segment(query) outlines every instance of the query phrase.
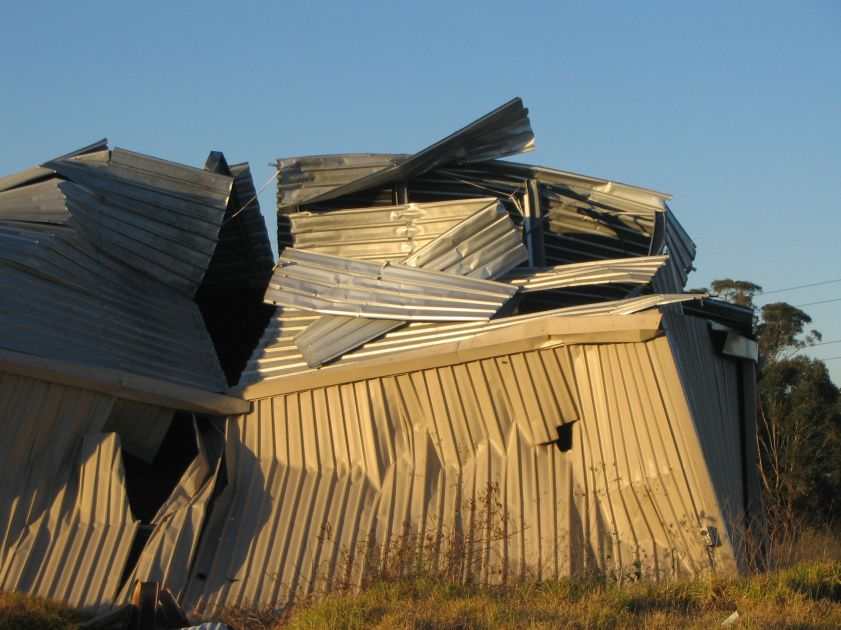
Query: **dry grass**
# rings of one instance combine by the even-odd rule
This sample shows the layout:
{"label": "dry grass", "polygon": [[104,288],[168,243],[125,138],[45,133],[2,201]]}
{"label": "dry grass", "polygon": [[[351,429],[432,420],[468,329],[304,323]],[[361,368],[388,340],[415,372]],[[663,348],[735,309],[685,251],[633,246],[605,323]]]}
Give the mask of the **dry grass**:
{"label": "dry grass", "polygon": [[86,620],[89,616],[62,604],[18,593],[0,593],[0,630],[61,630],[74,628],[81,622]]}
{"label": "dry grass", "polygon": [[426,577],[419,577],[377,582],[355,594],[335,594],[314,602],[300,604],[284,619],[279,619],[277,611],[226,611],[223,620],[241,630],[256,628],[261,630],[360,629],[367,628],[421,630],[560,628],[707,628],[718,626],[736,610],[740,614],[735,628],[841,628],[841,562],[820,561],[744,578],[714,578],[679,581],[661,584],[639,583],[621,585],[604,581],[566,580],[547,582],[526,582],[512,586],[493,588],[473,587]]}

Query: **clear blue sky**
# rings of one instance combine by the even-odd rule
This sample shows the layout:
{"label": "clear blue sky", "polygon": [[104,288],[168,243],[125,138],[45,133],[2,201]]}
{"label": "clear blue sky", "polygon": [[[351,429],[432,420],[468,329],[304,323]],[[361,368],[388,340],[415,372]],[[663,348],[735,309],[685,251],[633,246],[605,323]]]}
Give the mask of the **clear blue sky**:
{"label": "clear blue sky", "polygon": [[[690,288],[725,276],[752,280],[769,290],[841,278],[841,3],[837,0],[790,2],[457,2],[443,2],[140,2],[5,2],[0,9],[0,174],[13,172],[106,136],[111,144],[201,167],[209,149],[222,149],[230,161],[251,161],[258,186],[273,174],[267,163],[278,157],[348,151],[413,152],[517,95],[529,106],[539,149],[522,160],[663,190],[674,195],[672,207],[700,248]],[[841,301],[804,307],[827,342],[841,339]],[[767,296],[796,304],[841,298],[841,282]],[[812,349],[814,357],[841,357],[841,342]],[[273,188],[260,197],[273,231]],[[836,383],[841,383],[841,360],[828,361]]]}

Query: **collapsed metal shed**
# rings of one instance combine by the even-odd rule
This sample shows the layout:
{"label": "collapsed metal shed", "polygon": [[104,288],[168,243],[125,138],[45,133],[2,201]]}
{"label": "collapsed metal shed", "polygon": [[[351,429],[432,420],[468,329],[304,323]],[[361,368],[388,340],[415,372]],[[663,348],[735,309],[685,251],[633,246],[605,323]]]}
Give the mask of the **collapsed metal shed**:
{"label": "collapsed metal shed", "polygon": [[[584,574],[654,579],[742,570],[751,554],[745,535],[761,516],[753,448],[756,346],[751,340],[752,312],[684,291],[696,248],[667,205],[668,194],[504,159],[535,146],[526,108],[518,98],[415,154],[349,154],[278,159],[278,262],[274,266],[247,165],[230,166],[213,152],[203,172],[98,144],[0,181],[0,273],[6,288],[0,310],[0,390],[6,402],[0,424],[8,467],[0,499],[8,516],[0,531],[0,585],[98,608],[126,598],[133,579],[161,581],[186,607],[205,612],[231,605],[284,605],[304,593],[362,582],[384,571],[433,570],[484,583]],[[156,476],[168,460],[179,460],[163,481]]]}

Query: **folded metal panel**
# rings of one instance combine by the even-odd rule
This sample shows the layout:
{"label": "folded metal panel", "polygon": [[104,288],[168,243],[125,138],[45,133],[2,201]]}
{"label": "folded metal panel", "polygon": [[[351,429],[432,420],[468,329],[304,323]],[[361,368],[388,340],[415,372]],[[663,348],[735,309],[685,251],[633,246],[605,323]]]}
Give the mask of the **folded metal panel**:
{"label": "folded metal panel", "polygon": [[308,310],[324,314],[348,315],[397,320],[476,321],[490,318],[512,297],[517,289],[495,282],[464,277],[395,264],[378,264],[287,248],[279,260],[265,297],[267,303]]}
{"label": "folded metal panel", "polygon": [[468,217],[486,207],[497,204],[495,199],[483,198],[466,202],[456,201],[344,210],[316,213],[309,212],[293,213],[286,216],[290,226],[290,239],[295,248],[299,249],[378,262],[401,262]]}
{"label": "folded metal panel", "polygon": [[203,289],[234,289],[253,286],[263,287],[274,265],[274,258],[264,218],[261,212],[250,168],[248,163],[228,165],[221,153],[213,151],[211,158],[218,154],[219,163],[213,161],[214,172],[230,175],[235,179],[212,259],[202,282]]}
{"label": "folded metal panel", "polygon": [[52,161],[45,165],[78,185],[66,192],[68,204],[79,230],[111,255],[117,256],[133,267],[164,282],[189,296],[193,296],[203,277],[214,250],[232,186],[232,178],[214,174],[120,149],[114,149],[108,158],[93,159],[89,155]]}
{"label": "folded metal panel", "polygon": [[375,189],[394,182],[408,180],[443,164],[459,164],[484,161],[533,150],[534,146],[534,136],[528,117],[528,110],[524,107],[521,99],[515,98],[465,127],[417,153],[365,176],[355,179],[305,198],[299,193],[296,203],[315,203],[371,189]]}
{"label": "folded metal panel", "polygon": [[652,256],[577,263],[546,268],[522,268],[510,272],[501,277],[500,281],[508,282],[518,287],[521,293],[569,287],[616,283],[639,284],[648,284],[657,272],[668,260],[668,256]]}
{"label": "folded metal panel", "polygon": [[[118,370],[211,391],[222,391],[227,387],[197,305],[184,292],[185,268],[194,269],[193,279],[199,281],[216,244],[215,239],[231,179],[121,150],[100,150],[50,162],[65,177],[78,177],[78,181],[60,180],[54,175],[39,183],[22,184],[0,194],[8,203],[8,211],[0,220],[0,348],[24,354]],[[15,221],[8,217],[18,212]]]}
{"label": "folded metal panel", "polygon": [[[487,200],[488,203],[404,260],[402,264],[471,277],[491,279],[525,261],[529,255],[522,243],[521,233],[512,223],[503,206],[497,200]],[[314,367],[344,354],[400,326],[403,322],[326,315],[314,322],[294,340],[310,367]]]}
{"label": "folded metal panel", "polygon": [[[215,513],[198,555],[186,602],[206,611],[225,606],[282,605],[310,591],[362,584],[392,557],[414,553],[430,568],[487,584],[525,577],[540,579],[597,573],[618,576],[634,570],[642,577],[662,578],[734,571],[733,550],[724,536],[720,547],[708,549],[699,532],[704,528],[726,526],[703,460],[668,342],[662,337],[643,343],[562,346],[538,351],[499,354],[487,359],[303,390],[256,401],[252,414],[231,419],[228,436],[230,486],[225,490],[225,510]],[[562,452],[556,445],[558,427],[573,421],[571,448]],[[453,567],[450,543],[461,541],[462,558]],[[491,540],[486,531],[507,532]]]}
{"label": "folded metal panel", "polygon": [[[655,295],[558,309],[496,319],[486,322],[413,322],[401,329],[392,331],[343,356],[320,370],[328,370],[332,367],[364,361],[376,357],[396,356],[403,352],[426,348],[431,349],[442,344],[470,339],[478,335],[500,330],[526,322],[535,321],[550,316],[567,317],[579,315],[622,315],[635,313],[661,305],[696,300],[703,296],[691,294]],[[315,321],[315,315],[298,309],[278,308],[242,374],[239,386],[244,387],[261,382],[307,372],[310,368],[295,342],[296,337]],[[341,335],[338,330],[327,334]]]}
{"label": "folded metal panel", "polygon": [[70,476],[76,455],[85,433],[100,431],[112,411],[115,399],[111,396],[16,375],[0,372],[0,452],[0,472],[4,481],[0,487],[0,574],[4,569],[9,553],[27,527],[33,524],[47,511]]}
{"label": "folded metal panel", "polygon": [[50,599],[60,600],[72,606],[94,609],[110,606],[116,598],[118,588],[139,523],[133,519],[127,497],[118,435],[114,434],[85,433],[70,476],[53,478],[53,502],[44,513],[29,523],[19,539],[8,551],[0,576],[0,586],[5,590],[18,590]]}

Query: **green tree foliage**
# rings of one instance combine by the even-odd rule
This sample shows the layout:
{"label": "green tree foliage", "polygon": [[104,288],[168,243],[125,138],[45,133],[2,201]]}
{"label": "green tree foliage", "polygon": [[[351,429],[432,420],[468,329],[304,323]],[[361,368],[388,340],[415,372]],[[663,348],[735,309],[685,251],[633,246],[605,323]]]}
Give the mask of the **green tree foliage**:
{"label": "green tree foliage", "polygon": [[717,294],[722,299],[738,305],[751,308],[755,308],[753,301],[755,295],[762,292],[762,287],[751,282],[727,278],[720,280],[714,280],[711,284],[712,291]]}
{"label": "green tree foliage", "polygon": [[812,520],[834,521],[841,512],[841,414],[839,410],[839,390],[832,382],[823,361],[800,356],[767,362],[759,384],[761,410],[759,421],[759,436],[761,474],[766,493],[766,502],[773,522],[786,526],[792,525],[788,521],[805,516]]}
{"label": "green tree foliage", "polygon": [[761,310],[761,322],[758,327],[757,336],[761,354],[770,362],[789,357],[795,353],[821,340],[822,336],[819,332],[813,329],[804,334],[804,327],[812,322],[811,317],[801,310],[787,303],[778,302],[763,306]]}
{"label": "green tree foliage", "polygon": [[[824,362],[797,354],[822,338],[818,331],[806,329],[812,320],[807,313],[785,302],[764,305],[754,323],[758,346],[765,363],[759,382],[758,442],[761,474],[771,528],[788,529],[798,523],[837,522],[841,516],[841,398],[838,387],[832,382]],[[761,287],[751,282],[727,279],[713,281],[711,288],[724,300],[755,309],[754,298],[761,293]]]}

